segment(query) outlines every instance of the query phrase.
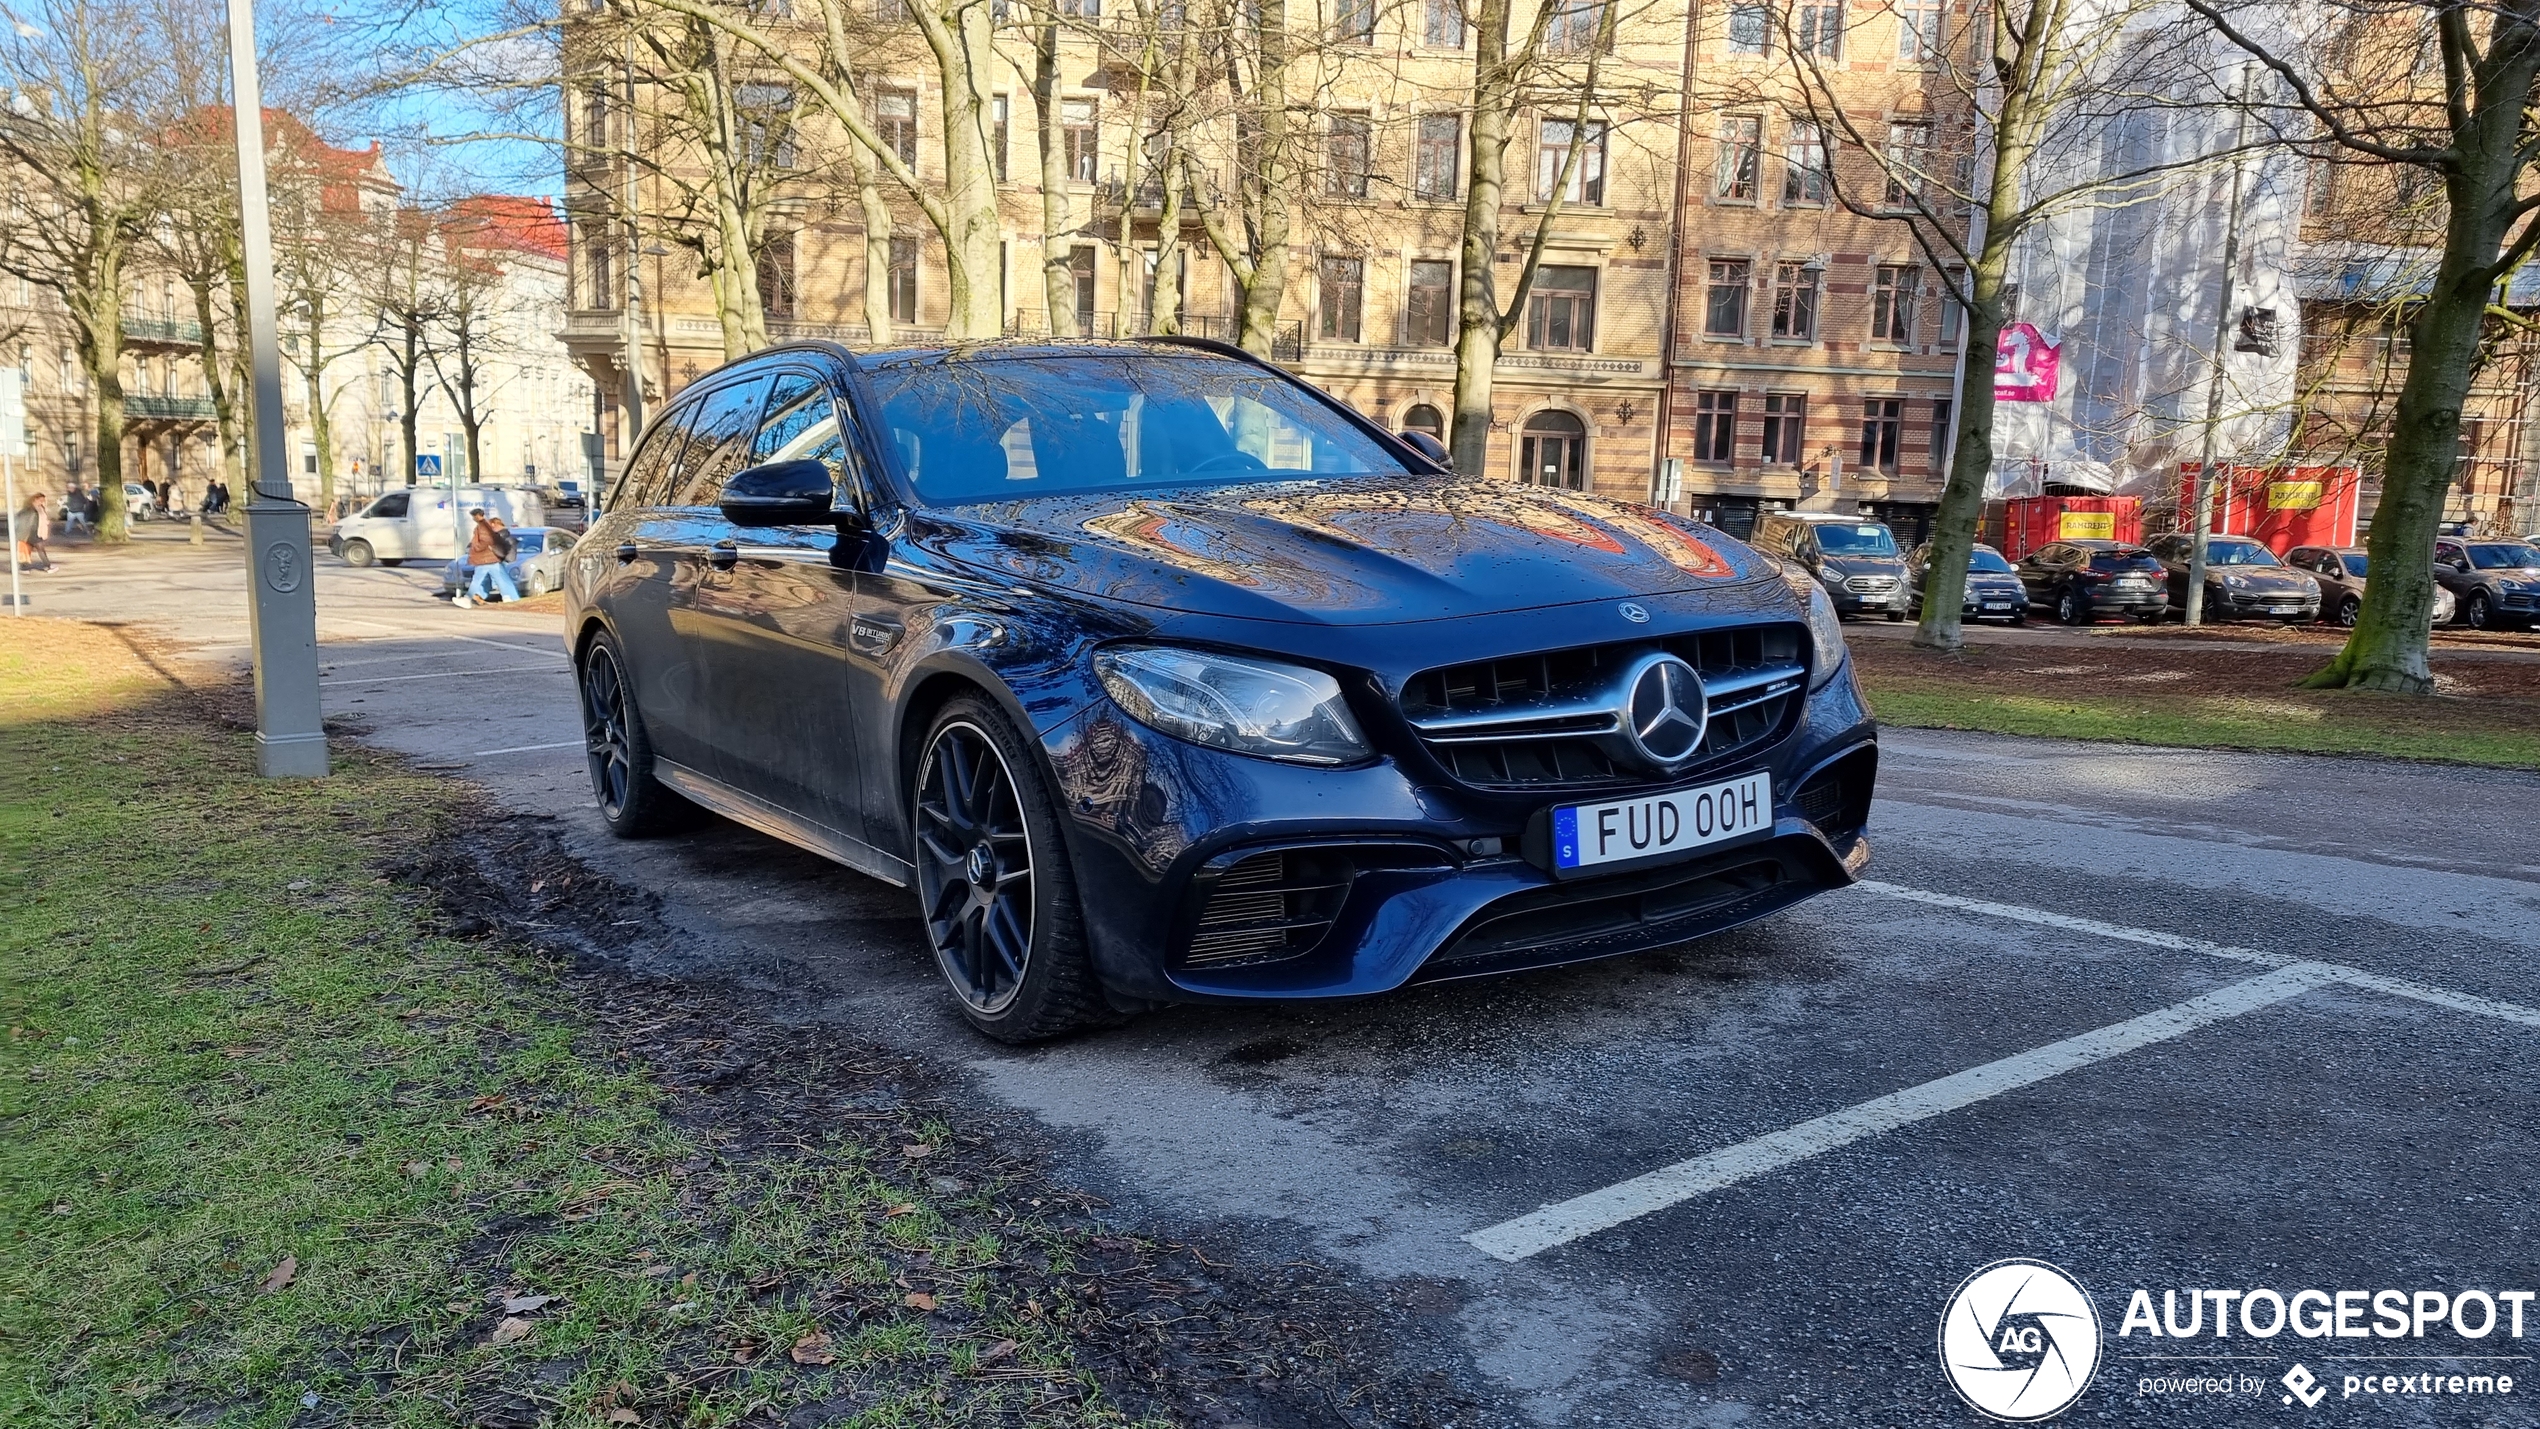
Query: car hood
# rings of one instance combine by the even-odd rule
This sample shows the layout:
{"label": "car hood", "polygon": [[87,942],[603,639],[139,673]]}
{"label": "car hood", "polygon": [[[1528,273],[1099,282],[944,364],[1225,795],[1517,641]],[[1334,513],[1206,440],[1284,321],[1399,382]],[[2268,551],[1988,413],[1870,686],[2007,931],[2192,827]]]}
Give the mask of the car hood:
{"label": "car hood", "polygon": [[2318,584],[2309,576],[2288,568],[2270,567],[2231,567],[2216,566],[2208,568],[2208,579],[2220,584],[2228,574],[2242,577],[2244,588],[2260,590],[2281,590],[2303,593],[2315,592]]}
{"label": "car hood", "polygon": [[928,509],[912,516],[906,539],[958,565],[1101,599],[1198,614],[1341,625],[1441,619],[1737,584],[1778,575],[1771,562],[1715,530],[1649,507],[1578,493],[1459,478],[1394,477],[1156,490]]}
{"label": "car hood", "polygon": [[1904,568],[1901,558],[1889,557],[1827,556],[1820,559],[1826,574],[1840,577],[1869,576],[1902,576]]}

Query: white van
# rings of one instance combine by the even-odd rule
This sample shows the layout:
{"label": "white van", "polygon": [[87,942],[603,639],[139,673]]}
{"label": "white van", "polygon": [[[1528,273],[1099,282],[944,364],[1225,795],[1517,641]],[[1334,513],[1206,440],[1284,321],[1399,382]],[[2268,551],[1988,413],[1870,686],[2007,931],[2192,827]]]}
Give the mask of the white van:
{"label": "white van", "polygon": [[468,513],[481,508],[514,528],[546,525],[544,505],[534,488],[501,486],[463,486],[456,488],[416,486],[387,491],[358,513],[340,520],[328,541],[329,549],[351,566],[396,565],[408,559],[450,559],[464,550]]}

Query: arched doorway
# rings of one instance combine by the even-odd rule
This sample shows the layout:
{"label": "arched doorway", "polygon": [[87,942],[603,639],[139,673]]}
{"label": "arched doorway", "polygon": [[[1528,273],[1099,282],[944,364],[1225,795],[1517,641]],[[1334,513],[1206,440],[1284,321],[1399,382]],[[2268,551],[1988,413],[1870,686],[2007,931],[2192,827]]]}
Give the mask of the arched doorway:
{"label": "arched doorway", "polygon": [[1521,433],[1519,479],[1527,483],[1576,490],[1585,489],[1585,425],[1575,415],[1554,409],[1538,413],[1526,422]]}
{"label": "arched doorway", "polygon": [[1400,422],[1400,430],[1422,432],[1443,442],[1445,434],[1445,424],[1442,412],[1434,405],[1425,402],[1414,404],[1403,412]]}

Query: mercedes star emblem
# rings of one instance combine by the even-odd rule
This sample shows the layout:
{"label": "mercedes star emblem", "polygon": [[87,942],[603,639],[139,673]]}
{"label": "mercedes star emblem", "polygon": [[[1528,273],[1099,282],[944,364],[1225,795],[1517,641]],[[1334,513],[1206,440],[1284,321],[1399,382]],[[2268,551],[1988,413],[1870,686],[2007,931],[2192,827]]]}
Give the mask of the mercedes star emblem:
{"label": "mercedes star emblem", "polygon": [[1645,607],[1635,602],[1627,602],[1620,603],[1618,609],[1622,617],[1633,624],[1646,624],[1651,616]]}
{"label": "mercedes star emblem", "polygon": [[1689,762],[1701,745],[1707,726],[1707,699],[1698,674],[1689,664],[1674,655],[1661,653],[1646,657],[1634,669],[1625,686],[1624,706],[1620,712],[1625,735],[1635,752],[1654,768],[1667,771]]}

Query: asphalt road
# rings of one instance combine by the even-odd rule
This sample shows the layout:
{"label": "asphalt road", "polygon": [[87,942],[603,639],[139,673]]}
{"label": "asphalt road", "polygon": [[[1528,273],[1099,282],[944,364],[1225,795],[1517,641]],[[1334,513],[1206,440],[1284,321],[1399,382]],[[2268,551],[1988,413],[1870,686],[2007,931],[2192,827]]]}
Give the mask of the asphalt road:
{"label": "asphalt road", "polygon": [[[1176,1009],[1057,1046],[1013,1051],[972,1036],[936,987],[907,896],[724,823],[658,843],[612,842],[588,808],[570,683],[554,618],[449,610],[423,570],[352,571],[322,558],[318,578],[328,711],[360,718],[371,741],[480,783],[513,808],[552,817],[579,855],[662,896],[670,931],[632,951],[646,972],[739,982],[786,1016],[834,1022],[949,1064],[977,1094],[1036,1119],[1077,1177],[1138,1226],[1265,1259],[1317,1257],[1409,1309],[1413,1353],[1517,1417],[1546,1425],[1981,1424],[1944,1378],[1935,1338],[1952,1291],[1977,1267],[2012,1256],[2051,1261],[2087,1287],[2102,1325],[2098,1371],[2065,1422],[2231,1425],[2279,1421],[2528,1425],[2540,1421],[2540,1304],[2526,1332],[2385,1337],[2117,1334],[2133,1292],[2248,1289],[2540,1290],[2540,1012],[2540,778],[2487,771],[1889,731],[1867,885],[1675,952],[1341,1005]],[[39,613],[145,622],[210,660],[237,660],[246,634],[237,545],[71,555],[33,589]],[[2511,1375],[2511,1394],[2450,1394],[2449,1375]],[[2328,1393],[2308,1408],[2279,1381],[2299,1361]]]}

